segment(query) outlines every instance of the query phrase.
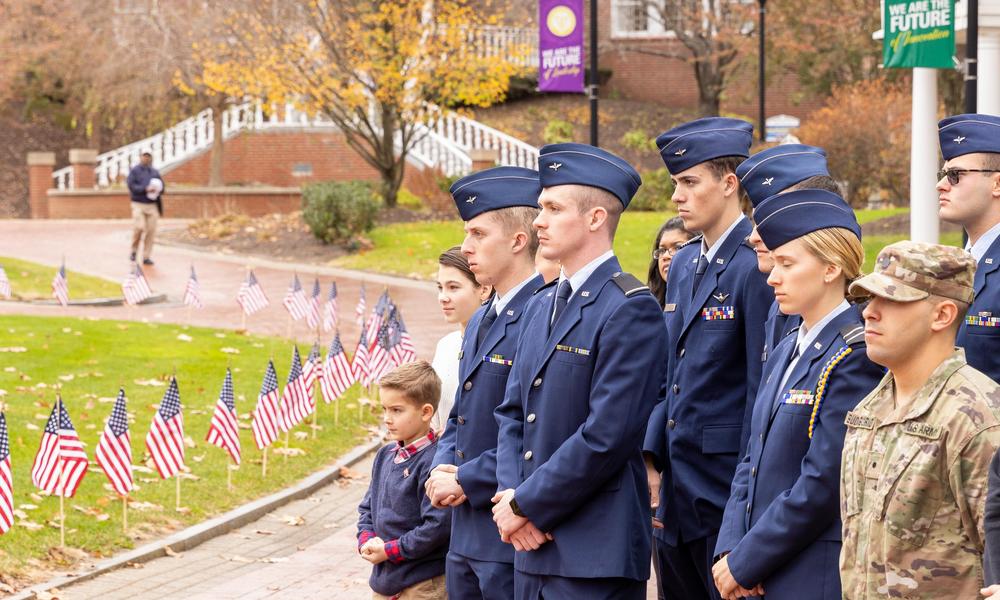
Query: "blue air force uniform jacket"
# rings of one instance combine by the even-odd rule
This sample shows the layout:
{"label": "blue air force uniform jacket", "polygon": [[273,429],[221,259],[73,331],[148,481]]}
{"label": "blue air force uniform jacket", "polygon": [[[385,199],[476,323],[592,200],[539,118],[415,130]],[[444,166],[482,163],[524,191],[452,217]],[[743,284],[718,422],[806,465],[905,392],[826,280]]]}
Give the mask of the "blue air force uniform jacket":
{"label": "blue air force uniform jacket", "polygon": [[524,320],[523,313],[528,300],[544,283],[542,276],[536,276],[513,297],[492,325],[480,349],[476,347],[478,329],[486,311],[493,310],[492,303],[488,303],[478,310],[470,320],[464,338],[459,369],[460,384],[445,432],[438,444],[434,465],[451,464],[458,466],[458,479],[467,497],[467,501],[453,508],[450,551],[474,560],[514,563],[514,550],[512,545],[502,542],[492,517],[491,499],[497,490],[496,467],[496,449],[498,429],[493,413],[503,399],[508,378],[515,356],[518,333]]}
{"label": "blue air force uniform jacket", "polygon": [[986,374],[995,381],[1000,382],[1000,275],[997,271],[1000,266],[1000,237],[991,244],[978,263],[974,281],[975,299],[967,313],[965,321],[960,327],[956,341],[956,345],[964,348],[968,364]]}
{"label": "blue air force uniform jacket", "polygon": [[755,404],[748,451],[737,468],[715,552],[716,556],[728,551],[728,565],[736,581],[748,589],[763,582],[768,600],[811,598],[826,600],[841,599],[838,562],[842,527],[839,515],[839,478],[847,412],[854,408],[881,380],[885,371],[867,358],[864,342],[864,325],[860,309],[854,305],[828,323],[796,363],[783,387],[779,387],[798,340],[794,335],[785,336],[765,366],[765,373]]}
{"label": "blue air force uniform jacket", "polygon": [[752,227],[745,218],[725,237],[692,297],[693,282],[700,253],[700,235],[679,250],[670,267],[664,316],[668,335],[668,373],[664,388],[665,400],[658,405],[649,423],[644,448],[664,474],[659,508],[657,515],[665,527],[654,532],[660,541],[673,545],[715,534],[720,526],[735,467],[746,446],[754,398],[760,381],[765,320],[774,294],[757,268],[755,252],[744,242]]}
{"label": "blue air force uniform jacket", "polygon": [[651,527],[646,476],[641,451],[642,437],[663,376],[665,334],[657,301],[637,279],[622,272],[617,258],[610,258],[596,269],[571,298],[558,321],[550,328],[556,288],[552,283],[538,291],[525,312],[517,356],[508,383],[506,397],[495,413],[499,427],[497,480],[499,490],[514,488],[519,509],[540,529],[555,537],[536,551],[515,553],[515,569],[527,573],[577,578],[626,578],[644,581],[650,575]]}
{"label": "blue air force uniform jacket", "polygon": [[779,304],[775,301],[771,305],[765,325],[765,344],[762,356],[762,362],[766,362],[768,358],[781,340],[801,324],[801,318],[797,315],[786,315],[780,311]]}

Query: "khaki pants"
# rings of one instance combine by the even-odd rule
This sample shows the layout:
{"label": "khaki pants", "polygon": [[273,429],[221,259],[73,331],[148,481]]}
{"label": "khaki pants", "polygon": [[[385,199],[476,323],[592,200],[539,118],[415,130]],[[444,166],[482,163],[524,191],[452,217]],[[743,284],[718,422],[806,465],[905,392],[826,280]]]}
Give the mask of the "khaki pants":
{"label": "khaki pants", "polygon": [[407,588],[395,596],[386,596],[373,592],[372,595],[373,600],[447,600],[447,595],[445,589],[445,576],[441,575],[430,579],[425,580]]}
{"label": "khaki pants", "polygon": [[159,215],[156,204],[152,203],[131,202],[133,223],[133,234],[131,248],[132,253],[138,253],[139,244],[144,234],[142,258],[147,260],[151,257]]}

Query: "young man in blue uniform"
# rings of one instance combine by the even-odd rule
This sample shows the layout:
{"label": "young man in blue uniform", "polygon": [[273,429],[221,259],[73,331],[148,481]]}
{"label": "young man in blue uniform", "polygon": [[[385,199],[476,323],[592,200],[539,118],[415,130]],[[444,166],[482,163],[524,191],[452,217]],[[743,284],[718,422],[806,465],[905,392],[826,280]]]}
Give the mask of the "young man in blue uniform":
{"label": "young man in blue uniform", "polygon": [[515,546],[515,598],[521,600],[544,598],[642,599],[649,574],[651,524],[640,444],[662,380],[665,335],[659,305],[647,288],[633,276],[623,272],[612,248],[617,222],[641,183],[638,173],[622,159],[601,149],[581,144],[554,144],[540,150],[541,212],[535,222],[543,257],[562,263],[559,279],[538,291],[525,312],[518,350],[504,400],[496,413],[499,429],[494,519],[503,539]]}
{"label": "young man in blue uniform", "polygon": [[839,490],[841,456],[845,433],[844,417],[877,385],[885,372],[865,354],[864,323],[860,308],[846,300],[848,283],[859,277],[864,258],[861,230],[851,209],[837,194],[823,190],[805,189],[775,195],[758,204],[754,212],[757,233],[772,251],[776,262],[769,277],[784,313],[795,316],[802,325],[781,341],[766,364],[755,404],[748,450],[735,475],[715,551],[720,558],[712,569],[720,595],[730,597],[756,589],[769,600],[840,600],[841,594],[839,563],[841,532]]}
{"label": "young man in blue uniform", "polygon": [[452,506],[452,533],[446,573],[448,591],[452,598],[508,600],[514,593],[514,548],[502,542],[492,518],[492,498],[497,489],[496,468],[497,424],[493,413],[502,400],[514,357],[525,304],[545,282],[533,270],[538,241],[532,223],[538,213],[539,179],[537,171],[514,167],[498,167],[471,174],[455,182],[450,190],[465,225],[466,236],[461,248],[479,282],[493,286],[496,295],[471,317],[464,336],[459,368],[460,386],[434,461],[435,467],[427,483],[427,493],[435,506]]}
{"label": "young man in blue uniform", "polygon": [[997,271],[1000,266],[1000,117],[981,114],[964,114],[945,118],[939,122],[939,138],[942,155],[945,161],[937,186],[939,194],[939,213],[942,220],[961,225],[968,235],[967,249],[978,262],[974,282],[975,299],[960,327],[956,344],[965,349],[968,364],[1000,383],[1000,275]]}
{"label": "young man in blue uniform", "polygon": [[669,273],[664,316],[668,333],[665,396],[650,420],[646,441],[647,469],[664,472],[657,515],[663,527],[654,532],[661,577],[659,584],[666,598],[718,598],[711,572],[713,553],[736,464],[746,445],[753,402],[760,379],[764,324],[774,295],[757,267],[755,253],[745,241],[753,226],[740,210],[740,185],[734,170],[749,154],[753,126],[738,119],[706,118],[681,125],[657,137],[657,146],[675,184],[673,199],[688,230],[702,232],[675,255]]}
{"label": "young man in blue uniform", "polygon": [[[825,150],[821,148],[799,144],[785,144],[766,149],[751,156],[736,168],[736,174],[754,209],[765,199],[781,192],[799,189],[820,189],[841,195],[840,185],[829,175]],[[766,361],[768,356],[782,338],[799,325],[801,319],[782,314],[776,302],[771,305],[765,325],[765,343],[761,361]],[[770,273],[774,263],[769,250],[754,228],[748,240],[756,253],[758,268],[765,275]]]}

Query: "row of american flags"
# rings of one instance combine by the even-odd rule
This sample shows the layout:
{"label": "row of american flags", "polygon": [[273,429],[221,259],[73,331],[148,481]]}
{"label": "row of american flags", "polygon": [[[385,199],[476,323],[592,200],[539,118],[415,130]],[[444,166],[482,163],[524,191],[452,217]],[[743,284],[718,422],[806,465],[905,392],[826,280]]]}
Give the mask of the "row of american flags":
{"label": "row of american flags", "polygon": [[[280,391],[273,360],[268,361],[255,408],[252,412],[251,428],[255,446],[262,451],[317,411],[315,388],[327,404],[335,402],[356,383],[368,387],[398,365],[416,359],[415,351],[399,310],[386,292],[381,295],[367,320],[363,288],[357,311],[363,322],[360,339],[352,357],[348,357],[337,328],[323,360],[318,341],[314,345],[303,364],[297,345],[293,349],[288,378]],[[65,403],[59,397],[48,419],[31,471],[33,485],[52,495],[73,497],[87,471],[89,462],[83,443],[75,431]],[[177,379],[172,377],[145,438],[146,451],[162,479],[173,477],[186,469],[183,413]],[[118,495],[128,496],[133,488],[133,459],[125,390],[121,389],[94,453],[94,459]],[[235,465],[241,464],[242,451],[231,371],[227,369],[205,440],[225,450]],[[0,411],[0,535],[14,525],[14,502],[9,439],[6,416]]]}

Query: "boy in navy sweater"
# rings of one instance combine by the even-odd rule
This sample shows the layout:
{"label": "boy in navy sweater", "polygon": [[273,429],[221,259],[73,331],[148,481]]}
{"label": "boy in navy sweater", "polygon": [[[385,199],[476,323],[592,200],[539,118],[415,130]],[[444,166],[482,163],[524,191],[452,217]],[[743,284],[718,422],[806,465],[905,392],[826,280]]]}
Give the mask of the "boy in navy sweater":
{"label": "boy in navy sweater", "polygon": [[381,448],[375,457],[369,489],[359,506],[358,543],[360,556],[373,564],[370,584],[375,599],[424,600],[445,599],[445,563],[450,533],[450,511],[433,507],[424,492],[424,485],[430,473],[438,439],[430,424],[439,402],[441,382],[429,363],[423,360],[402,365],[380,379],[380,396],[389,437],[396,441]]}

